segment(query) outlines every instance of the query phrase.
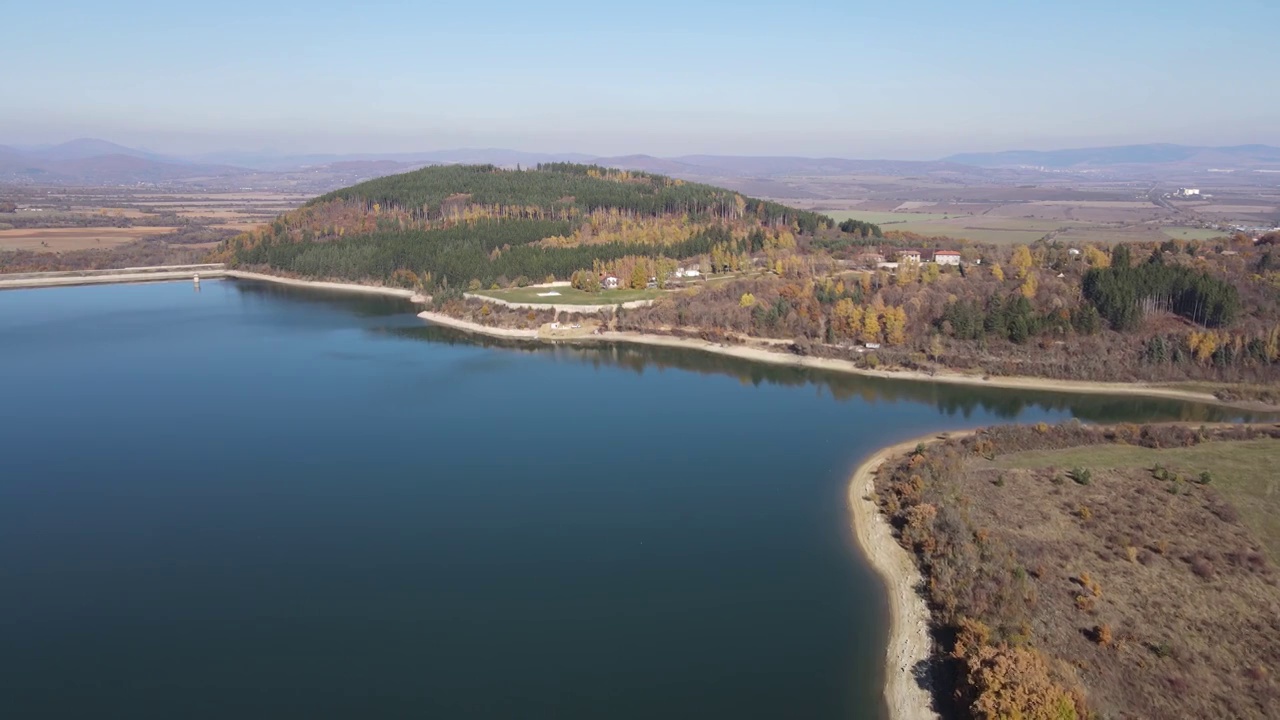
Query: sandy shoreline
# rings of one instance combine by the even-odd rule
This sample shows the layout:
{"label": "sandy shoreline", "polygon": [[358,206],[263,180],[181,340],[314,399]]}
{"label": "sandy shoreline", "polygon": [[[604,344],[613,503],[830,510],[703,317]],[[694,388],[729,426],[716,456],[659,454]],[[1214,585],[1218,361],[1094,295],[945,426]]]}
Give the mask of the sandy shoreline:
{"label": "sandy shoreline", "polygon": [[921,442],[931,442],[936,436],[927,436],[880,449],[864,460],[853,473],[848,486],[848,498],[853,534],[864,555],[882,580],[888,594],[890,613],[890,628],[885,660],[886,670],[884,694],[891,720],[925,720],[939,717],[933,710],[931,692],[916,681],[914,667],[928,661],[932,652],[932,641],[929,629],[929,611],[925,600],[916,588],[922,583],[922,577],[909,553],[898,544],[887,521],[875,503],[874,476],[881,465],[891,458],[908,452]]}
{"label": "sandy shoreline", "polygon": [[[610,341],[700,350],[752,361],[817,369],[888,379],[908,380],[1009,389],[1159,398],[1195,402],[1253,411],[1273,412],[1277,409],[1261,403],[1223,401],[1210,393],[1133,383],[1097,382],[1027,377],[978,376],[949,371],[940,371],[934,374],[903,370],[876,370],[861,368],[849,360],[800,356],[785,352],[777,352],[756,346],[719,344],[697,339],[630,332],[606,332],[582,338],[545,338],[549,342],[581,342]],[[418,296],[413,290],[350,283],[304,280],[238,270],[226,270],[209,277],[223,277],[337,291],[377,294],[410,300]],[[425,311],[418,316],[433,323],[500,338],[539,339],[537,331],[508,329],[483,325]],[[143,277],[114,280],[120,282],[174,279],[185,279],[189,274],[168,279],[154,274]]]}
{"label": "sandy shoreline", "polygon": [[268,282],[300,287],[307,287],[311,288],[382,295],[406,299],[410,299],[415,295],[414,291],[405,289],[347,283],[304,280],[236,270],[227,270],[224,275],[229,278]]}
{"label": "sandy shoreline", "polygon": [[[1195,402],[1254,411],[1271,412],[1276,410],[1257,403],[1236,403],[1224,401],[1209,393],[1135,383],[1095,382],[1028,377],[987,377],[943,371],[933,374],[917,371],[873,370],[859,367],[850,360],[801,356],[752,346],[719,344],[697,339],[629,332],[606,332],[582,338],[568,339],[545,339],[549,342],[620,342],[699,350],[753,361],[841,372],[869,377],[1023,390],[1150,397]],[[412,290],[345,283],[302,280],[236,270],[226,270],[226,277],[279,283],[296,286],[387,295],[407,299],[416,295]],[[435,323],[500,338],[541,339],[536,331],[501,328],[477,324],[436,313],[422,313],[418,316]]]}
{"label": "sandy shoreline", "polygon": [[429,311],[418,312],[418,317],[432,323],[466,331],[496,337],[514,339],[537,340],[539,336],[538,330],[502,328],[487,326],[438,313]]}

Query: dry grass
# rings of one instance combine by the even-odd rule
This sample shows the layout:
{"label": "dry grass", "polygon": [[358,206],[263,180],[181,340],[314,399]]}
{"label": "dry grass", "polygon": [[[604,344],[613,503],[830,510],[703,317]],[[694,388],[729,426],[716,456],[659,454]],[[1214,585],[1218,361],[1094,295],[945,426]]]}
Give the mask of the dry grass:
{"label": "dry grass", "polygon": [[[900,530],[900,541],[918,555],[943,653],[957,674],[950,686],[944,673],[939,700],[956,697],[963,712],[972,703],[1027,714],[1063,692],[1078,698],[1090,717],[1159,718],[1207,717],[1274,718],[1280,701],[1280,578],[1267,554],[1280,548],[1280,499],[1274,469],[1280,460],[1280,426],[1118,426],[1106,429],[1070,423],[1058,426],[1001,427],[920,447],[875,479],[881,505]],[[1050,683],[1031,683],[1005,664],[983,665],[974,660],[1044,657]],[[1002,667],[999,685],[984,684],[982,672]]]}
{"label": "dry grass", "polygon": [[[1280,501],[1274,469],[1280,460],[1280,441],[1270,439],[1157,450],[1120,445],[1020,453],[970,464],[965,483],[976,523],[1000,537],[1035,576],[1038,601],[1032,615],[1032,634],[1038,647],[1076,667],[1089,696],[1090,706],[1104,716],[1185,717],[1272,717],[1280,697],[1271,674],[1280,671],[1280,588],[1257,535],[1264,536],[1273,558],[1280,552]],[[1090,469],[1090,484],[1082,485],[1064,476],[1073,466]],[[1158,462],[1183,480],[1159,481],[1151,470]],[[1194,481],[1206,469],[1213,475],[1210,486]]]}
{"label": "dry grass", "polygon": [[139,239],[174,232],[177,228],[171,227],[138,226],[125,228],[109,227],[65,228],[40,228],[0,230],[0,250],[25,250],[39,252],[59,252],[120,246]]}
{"label": "dry grass", "polygon": [[1073,467],[1104,468],[1123,474],[1150,475],[1150,469],[1159,464],[1192,483],[1205,470],[1213,476],[1209,488],[1221,493],[1238,511],[1241,519],[1263,542],[1272,561],[1280,562],[1280,444],[1274,440],[1252,440],[1248,441],[1207,443],[1185,448],[1152,449],[1125,445],[1092,446],[1062,450],[1015,453],[998,458],[994,467],[1013,469],[1030,469],[1048,467]]}

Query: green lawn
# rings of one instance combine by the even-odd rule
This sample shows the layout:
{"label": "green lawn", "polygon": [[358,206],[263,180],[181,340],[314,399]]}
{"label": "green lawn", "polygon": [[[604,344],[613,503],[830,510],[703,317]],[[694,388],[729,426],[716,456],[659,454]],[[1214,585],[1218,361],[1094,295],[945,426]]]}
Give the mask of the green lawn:
{"label": "green lawn", "polygon": [[[639,290],[625,289],[587,293],[567,286],[562,287],[531,287],[476,291],[472,294],[485,296],[512,302],[575,305],[599,305],[618,304],[638,300],[654,299],[664,293],[660,290]],[[558,292],[559,296],[540,296],[539,293]]]}
{"label": "green lawn", "polygon": [[997,467],[1035,469],[1053,466],[1064,468],[1080,467],[1096,471],[1102,468],[1153,468],[1157,463],[1188,478],[1196,478],[1203,470],[1212,473],[1211,487],[1215,488],[1236,507],[1243,522],[1260,537],[1274,562],[1280,562],[1280,464],[1280,440],[1259,440],[1205,443],[1191,447],[1156,450],[1126,445],[1102,445],[1050,451],[1031,451],[1000,456],[994,462]]}

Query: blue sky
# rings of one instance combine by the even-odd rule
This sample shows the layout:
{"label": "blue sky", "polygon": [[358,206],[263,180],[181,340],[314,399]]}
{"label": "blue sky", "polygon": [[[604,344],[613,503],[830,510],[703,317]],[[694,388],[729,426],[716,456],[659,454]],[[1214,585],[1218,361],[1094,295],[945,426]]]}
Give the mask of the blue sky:
{"label": "blue sky", "polygon": [[986,0],[728,2],[692,0],[618,4],[572,0],[336,3],[325,0],[194,3],[124,1],[52,2],[8,3],[0,51],[0,144],[35,144],[91,136],[172,152],[269,148],[290,152],[381,152],[470,147],[619,154],[733,153],[928,158],[959,151],[1148,142],[1280,144],[1280,58],[1270,41],[1280,24],[1278,0],[1010,2]]}

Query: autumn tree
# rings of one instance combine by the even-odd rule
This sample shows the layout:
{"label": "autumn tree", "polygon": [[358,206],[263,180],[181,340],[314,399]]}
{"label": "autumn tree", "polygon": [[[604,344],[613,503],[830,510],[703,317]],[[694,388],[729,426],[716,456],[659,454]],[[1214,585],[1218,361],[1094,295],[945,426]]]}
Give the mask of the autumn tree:
{"label": "autumn tree", "polygon": [[881,327],[876,313],[873,309],[868,309],[863,316],[863,321],[861,339],[864,343],[876,343],[880,341]]}
{"label": "autumn tree", "polygon": [[1034,262],[1032,255],[1028,246],[1024,245],[1018,245],[1014,251],[1010,262],[1017,272],[1018,277],[1022,278],[1026,277]]}
{"label": "autumn tree", "polygon": [[900,306],[886,308],[883,318],[887,344],[893,345],[902,345],[906,340],[906,325],[907,319],[905,309]]}

